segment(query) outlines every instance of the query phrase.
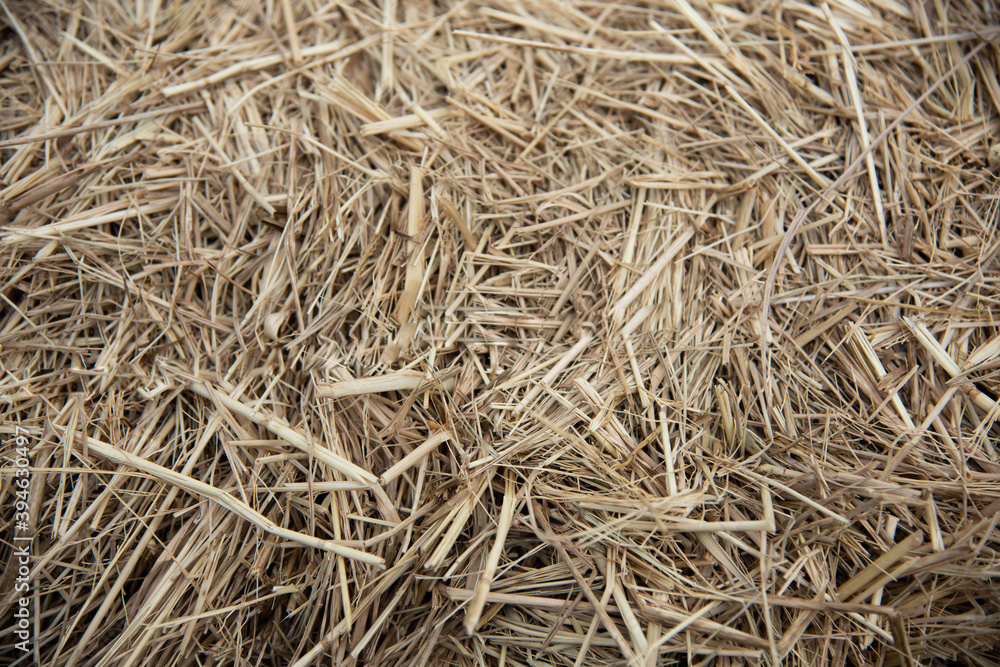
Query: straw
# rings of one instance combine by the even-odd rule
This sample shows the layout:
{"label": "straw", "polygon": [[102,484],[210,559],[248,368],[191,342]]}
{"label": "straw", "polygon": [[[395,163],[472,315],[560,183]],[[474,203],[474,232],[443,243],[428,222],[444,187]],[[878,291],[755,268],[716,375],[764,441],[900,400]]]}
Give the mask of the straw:
{"label": "straw", "polygon": [[[875,0],[620,3],[538,2],[209,2],[202,0],[67,3],[0,0],[6,39],[0,46],[0,443],[5,564],[0,576],[3,658],[54,667],[198,664],[379,665],[996,665],[1000,660],[995,582],[1000,541],[1000,334],[994,314],[1000,301],[1000,83],[996,3]],[[16,648],[17,615],[30,612],[28,652]],[[18,553],[30,543],[26,592]]]}

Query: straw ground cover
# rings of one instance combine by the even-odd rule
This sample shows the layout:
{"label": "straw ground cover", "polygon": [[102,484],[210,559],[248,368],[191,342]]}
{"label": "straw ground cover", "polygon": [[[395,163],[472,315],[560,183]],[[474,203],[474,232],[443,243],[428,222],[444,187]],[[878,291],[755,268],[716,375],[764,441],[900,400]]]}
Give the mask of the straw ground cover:
{"label": "straw ground cover", "polygon": [[[579,1],[112,1],[2,0],[0,56],[0,406],[4,461],[0,652],[11,665],[601,665],[605,664],[990,665],[1000,660],[1000,467],[996,447],[1000,362],[997,177],[1000,166],[1000,13],[995,2],[876,0],[606,3]],[[28,652],[16,646],[17,541],[31,534]],[[27,434],[30,486],[20,497],[15,465],[15,433]],[[30,520],[15,525],[19,498]]]}

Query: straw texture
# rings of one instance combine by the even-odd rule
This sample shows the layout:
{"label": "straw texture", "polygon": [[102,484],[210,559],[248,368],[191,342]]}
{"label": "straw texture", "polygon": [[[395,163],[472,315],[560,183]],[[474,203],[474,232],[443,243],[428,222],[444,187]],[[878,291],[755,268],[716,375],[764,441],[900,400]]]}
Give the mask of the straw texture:
{"label": "straw texture", "polygon": [[[1000,459],[997,452],[1000,274],[1000,9],[993,0],[659,1],[617,5],[579,0],[407,1],[0,0],[0,423],[3,460],[0,652],[6,663],[57,667],[241,665],[944,665],[1000,662]],[[15,647],[14,433],[29,437],[32,637],[28,654]]]}

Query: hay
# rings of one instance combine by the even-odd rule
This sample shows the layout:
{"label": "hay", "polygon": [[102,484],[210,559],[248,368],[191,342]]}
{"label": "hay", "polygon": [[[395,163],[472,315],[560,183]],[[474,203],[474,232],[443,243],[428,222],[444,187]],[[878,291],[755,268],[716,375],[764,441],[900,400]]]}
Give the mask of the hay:
{"label": "hay", "polygon": [[[15,465],[5,461],[1,652],[21,665],[545,665],[654,664],[927,665],[946,658],[981,666],[1000,662],[998,395],[1000,332],[993,315],[1000,298],[997,170],[1000,166],[1000,10],[994,3],[870,0],[615,4],[576,2],[212,2],[1,0],[0,216],[3,455],[14,460],[16,432],[29,441],[28,529],[15,527]],[[16,648],[17,538],[31,535],[29,652]]]}

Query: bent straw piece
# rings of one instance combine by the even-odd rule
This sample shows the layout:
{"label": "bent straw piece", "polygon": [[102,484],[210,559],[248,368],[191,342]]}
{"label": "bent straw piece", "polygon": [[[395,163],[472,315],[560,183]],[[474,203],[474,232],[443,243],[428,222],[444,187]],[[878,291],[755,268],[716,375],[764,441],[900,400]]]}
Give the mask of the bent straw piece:
{"label": "bent straw piece", "polygon": [[410,174],[407,226],[407,233],[410,239],[407,243],[408,260],[405,268],[404,289],[397,306],[396,320],[400,326],[396,342],[400,351],[407,351],[417,323],[412,313],[424,280],[425,267],[424,246],[421,239],[424,228],[424,215],[425,205],[423,187],[423,169],[419,167],[411,167]]}
{"label": "bent straw piece", "polygon": [[724,81],[724,86],[727,92],[775,142],[779,144],[792,160],[804,170],[816,184],[819,188],[827,188],[831,187],[831,181],[821,174],[801,156],[799,152],[788,142],[744,99],[732,85]]}
{"label": "bent straw piece", "polygon": [[404,391],[417,389],[420,385],[426,381],[426,375],[420,371],[403,370],[380,376],[346,380],[329,383],[316,382],[316,395],[320,398],[339,398],[351,396],[400,390]]}
{"label": "bent straw piece", "polygon": [[8,139],[0,141],[0,149],[63,138],[138,121],[156,117],[161,117],[177,112],[188,111],[202,106],[204,102],[198,101],[123,116],[103,121],[36,134]]}
{"label": "bent straw piece", "polygon": [[763,511],[765,518],[764,520],[767,524],[766,531],[770,533],[774,533],[777,531],[772,499],[771,494],[767,486],[762,484],[761,488]]}
{"label": "bent straw piece", "polygon": [[459,212],[451,198],[447,193],[441,192],[434,198],[440,208],[441,212],[457,227],[462,236],[466,250],[474,252],[478,245],[478,241],[472,233],[471,230]]}
{"label": "bent straw piece", "polygon": [[[553,541],[552,545],[556,547],[560,558],[575,580],[584,594],[590,602],[596,616],[601,622],[625,657],[629,666],[638,664],[638,657],[625,639],[617,625],[611,618],[607,610],[607,594],[612,591],[612,582],[605,582],[605,596],[599,601],[590,585],[586,582],[558,538]],[[554,536],[546,525],[546,533]]]}
{"label": "bent straw piece", "polygon": [[326,540],[281,527],[259,513],[241,500],[237,499],[213,486],[119,449],[107,443],[81,434],[74,442],[80,444],[80,452],[94,453],[117,464],[129,466],[169,484],[179,487],[191,493],[213,501],[261,529],[280,538],[306,546],[331,552],[344,557],[368,564],[383,567],[384,559],[338,543],[332,540]]}
{"label": "bent straw piece", "polygon": [[654,656],[659,648],[667,643],[668,641],[688,627],[708,614],[721,602],[718,601],[710,601],[702,607],[696,612],[691,613],[687,618],[679,623],[668,632],[659,638],[650,648]]}
{"label": "bent straw piece", "polygon": [[781,483],[745,469],[740,472],[758,481],[772,486],[792,496],[823,514],[840,522],[845,525],[850,525],[851,521],[817,502]]}
{"label": "bent straw piece", "polygon": [[764,518],[756,520],[730,521],[705,521],[680,517],[663,517],[623,503],[605,503],[584,501],[578,501],[577,505],[582,509],[612,513],[624,513],[636,518],[654,517],[667,530],[674,532],[694,533],[749,532],[763,531],[772,533],[776,532],[776,526],[771,495],[765,484],[761,484],[761,498]]}
{"label": "bent straw piece", "polygon": [[133,217],[148,216],[167,211],[177,205],[176,199],[168,198],[153,201],[148,203],[101,215],[88,215],[84,217],[75,219],[69,219],[35,228],[5,235],[2,239],[3,245],[14,245],[26,242],[33,239],[55,238],[64,234],[109,223],[120,223]]}
{"label": "bent straw piece", "polygon": [[952,399],[960,388],[954,386],[947,389],[931,410],[927,414],[924,420],[909,441],[904,445],[888,460],[884,469],[880,476],[880,480],[887,481],[898,466],[911,451],[918,445],[933,423]]}
{"label": "bent straw piece", "polygon": [[[334,382],[315,382],[317,398],[331,398],[335,399],[373,393],[382,393],[392,391],[407,391],[427,389],[436,386],[436,380],[419,371],[403,370],[379,376],[338,381]],[[441,386],[449,391],[454,387],[455,377],[445,377]]]}
{"label": "bent straw piece", "polygon": [[559,360],[542,379],[540,384],[532,388],[524,397],[520,402],[521,408],[526,409],[542,390],[540,386],[552,384],[556,379],[591,342],[594,336],[586,332],[565,354],[560,357],[555,357]]}
{"label": "bent straw piece", "polygon": [[[263,69],[280,64],[285,61],[285,56],[281,54],[274,54],[239,62],[224,69],[197,80],[173,85],[164,88],[162,92],[165,97],[169,98],[186,92],[190,92],[201,88],[247,72]],[[336,40],[331,42],[310,47],[301,50],[301,58],[309,58],[330,54],[344,47],[345,40]],[[361,43],[354,43],[344,48],[344,56],[350,56]]]}
{"label": "bent straw piece", "polygon": [[627,198],[626,200],[616,201],[589,209],[576,213],[547,221],[515,228],[511,230],[511,234],[522,235],[536,232],[585,219],[593,219],[597,217],[632,205],[633,200]]}
{"label": "bent straw piece", "polygon": [[[864,333],[860,328],[854,328],[854,339],[858,344],[873,370],[877,380],[880,381],[885,377],[887,373],[873,346]],[[904,423],[908,428],[912,430],[916,428],[908,411],[907,411],[900,398],[897,389],[889,388],[890,399]]]}
{"label": "bent straw piece", "polygon": [[1000,353],[1000,335],[995,335],[986,343],[981,345],[971,352],[963,365],[965,373],[977,366],[993,361]]}
{"label": "bent straw piece", "polygon": [[315,443],[310,444],[304,436],[277,418],[250,407],[221,391],[212,389],[203,381],[194,381],[187,385],[190,390],[207,399],[219,402],[230,410],[265,428],[275,435],[304,452],[310,453],[322,462],[341,473],[357,481],[373,485],[377,483],[377,477],[319,444]]}
{"label": "bent straw piece", "polygon": [[[720,623],[709,619],[698,619],[690,622],[690,627],[702,633],[713,634],[720,638],[741,643],[750,646],[767,649],[769,645],[767,640],[731,627],[727,624]],[[636,598],[640,610],[648,618],[671,624],[687,622],[691,617],[690,612],[669,603],[646,598],[639,594]]]}
{"label": "bent straw piece", "polygon": [[491,585],[503,553],[507,536],[513,522],[514,506],[516,491],[513,481],[509,475],[505,478],[505,493],[497,525],[496,534],[494,544],[488,555],[485,567],[477,586],[475,594],[469,606],[464,625],[467,633],[472,634],[478,626],[485,605],[490,592]]}
{"label": "bent straw piece", "polygon": [[372,136],[402,130],[411,129],[428,125],[427,120],[431,119],[435,121],[447,118],[451,112],[450,108],[445,107],[429,111],[425,111],[423,115],[416,113],[408,114],[379,121],[373,121],[362,125],[360,132],[362,136]]}
{"label": "bent straw piece", "polygon": [[[913,319],[907,316],[903,316],[903,321],[913,333],[917,339],[933,357],[948,373],[953,379],[962,373],[961,368],[922,322]],[[968,393],[972,401],[983,410],[990,412],[998,409],[998,403],[971,385],[962,385]]]}
{"label": "bent straw piece", "polygon": [[416,464],[445,441],[451,439],[450,433],[443,431],[432,436],[384,473],[379,479],[381,485],[387,485],[401,475],[407,470]]}

